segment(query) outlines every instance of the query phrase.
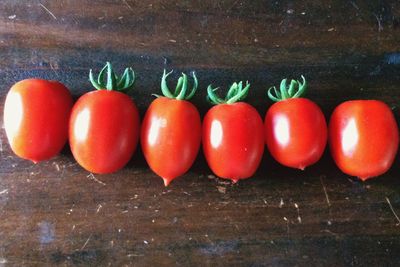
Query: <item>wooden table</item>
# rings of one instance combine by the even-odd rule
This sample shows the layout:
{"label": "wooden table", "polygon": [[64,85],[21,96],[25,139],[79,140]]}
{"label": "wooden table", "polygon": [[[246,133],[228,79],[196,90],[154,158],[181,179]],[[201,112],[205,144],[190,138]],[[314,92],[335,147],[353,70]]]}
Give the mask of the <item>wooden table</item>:
{"label": "wooden table", "polygon": [[[328,153],[319,163],[302,172],[281,167],[266,153],[255,178],[233,185],[213,176],[201,155],[188,173],[165,188],[160,178],[150,172],[139,150],[123,171],[110,175],[91,175],[77,165],[67,147],[57,158],[35,165],[12,154],[2,128],[0,134],[0,266],[43,266],[66,265],[117,266],[346,266],[398,266],[400,259],[400,226],[396,213],[400,213],[400,161],[396,160],[392,169],[383,176],[363,183],[339,172]],[[99,69],[109,59],[119,70],[132,65],[138,75],[136,86],[131,95],[143,113],[152,99],[151,94],[160,92],[160,77],[164,68],[187,72],[195,70],[200,80],[199,94],[193,100],[203,113],[210,107],[205,98],[207,84],[225,87],[235,80],[249,80],[252,87],[247,101],[256,106],[262,116],[271,104],[266,95],[266,88],[278,84],[283,77],[296,78],[304,73],[310,84],[308,97],[320,105],[328,118],[334,107],[344,100],[360,98],[376,98],[390,104],[398,119],[400,98],[400,3],[396,1],[239,1],[235,0],[213,1],[93,1],[89,0],[29,1],[3,0],[0,4],[0,114],[2,118],[5,95],[14,82],[31,76],[62,81],[76,97],[92,89],[87,78],[89,68]]]}

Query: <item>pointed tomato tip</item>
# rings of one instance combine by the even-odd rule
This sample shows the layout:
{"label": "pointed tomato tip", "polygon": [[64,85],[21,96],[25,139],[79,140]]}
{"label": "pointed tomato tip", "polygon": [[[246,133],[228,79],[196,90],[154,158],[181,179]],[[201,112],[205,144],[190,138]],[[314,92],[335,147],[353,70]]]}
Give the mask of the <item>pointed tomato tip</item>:
{"label": "pointed tomato tip", "polygon": [[171,183],[169,182],[173,181],[167,178],[162,178],[164,182],[165,187],[166,187]]}
{"label": "pointed tomato tip", "polygon": [[238,179],[231,179],[234,185],[235,184],[240,180]]}
{"label": "pointed tomato tip", "polygon": [[357,177],[363,182],[364,182],[369,179],[373,177]]}

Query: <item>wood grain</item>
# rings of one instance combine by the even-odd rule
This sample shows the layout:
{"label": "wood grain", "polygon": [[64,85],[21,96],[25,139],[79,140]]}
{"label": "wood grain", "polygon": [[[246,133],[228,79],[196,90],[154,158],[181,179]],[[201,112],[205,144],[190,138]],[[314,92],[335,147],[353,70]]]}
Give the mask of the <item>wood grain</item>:
{"label": "wood grain", "polygon": [[[364,184],[341,173],[335,166],[328,152],[319,163],[303,172],[281,167],[266,153],[255,178],[232,185],[212,175],[201,154],[190,172],[165,188],[160,178],[150,172],[139,150],[123,171],[110,175],[91,175],[78,166],[67,148],[57,158],[35,165],[17,158],[10,149],[3,128],[0,132],[0,266],[52,266],[56,265],[123,266],[371,266],[396,266],[400,260],[400,225],[394,213],[400,214],[399,159],[388,173]],[[392,107],[398,120],[400,97],[400,70],[399,31],[400,3],[396,1],[235,1],[134,1],[130,0],[112,1],[21,1],[5,0],[0,2],[0,114],[2,118],[4,100],[8,89],[14,82],[29,77],[61,80],[76,97],[91,89],[87,77],[89,68],[99,69],[108,59],[120,70],[125,66],[133,66],[138,76],[136,86],[131,95],[143,113],[152,99],[151,94],[159,92],[160,76],[164,68],[187,72],[195,71],[200,79],[200,89],[194,101],[203,115],[210,107],[205,98],[205,89],[209,83],[226,88],[233,80],[249,80],[252,85],[248,101],[256,106],[262,117],[270,104],[266,96],[266,89],[284,77],[297,77],[304,73],[310,84],[309,97],[321,106],[327,118],[336,105],[347,99],[372,98],[383,100]]]}

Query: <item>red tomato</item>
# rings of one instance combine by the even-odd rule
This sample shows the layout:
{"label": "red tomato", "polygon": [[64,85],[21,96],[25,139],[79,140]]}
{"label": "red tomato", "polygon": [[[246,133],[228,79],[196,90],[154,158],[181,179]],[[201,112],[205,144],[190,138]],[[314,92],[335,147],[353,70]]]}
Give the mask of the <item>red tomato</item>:
{"label": "red tomato", "polygon": [[187,75],[183,73],[179,79],[174,93],[171,93],[167,85],[167,78],[172,72],[167,73],[164,69],[161,85],[161,89],[165,97],[159,97],[152,102],[145,114],[141,131],[141,144],[144,156],[151,169],[164,180],[165,186],[168,186],[171,181],[187,172],[192,165],[198,153],[201,140],[201,121],[199,113],[196,107],[186,100],[190,99],[194,94],[197,88],[198,83],[195,74],[193,73],[194,84],[190,93],[186,95],[188,84]]}
{"label": "red tomato", "polygon": [[139,116],[137,108],[128,95],[115,91],[99,90],[87,93],[79,98],[72,110],[70,121],[70,145],[73,155],[79,164],[88,171],[101,174],[114,172],[125,166],[133,154],[137,146],[139,131]]}
{"label": "red tomato", "polygon": [[279,92],[275,87],[271,87],[268,91],[269,98],[277,103],[273,104],[266,113],[264,125],[265,129],[265,141],[272,156],[282,165],[303,170],[308,166],[317,162],[323,154],[327,141],[327,126],[325,118],[319,107],[313,102],[304,98],[300,98],[305,92],[307,88],[307,83],[303,75],[302,77],[303,82],[296,80],[291,80],[290,85],[287,87],[287,79],[282,79]]}
{"label": "red tomato", "polygon": [[214,173],[221,178],[230,179],[234,182],[251,177],[257,169],[261,161],[264,149],[264,136],[262,119],[255,108],[248,104],[243,102],[229,104],[220,104],[215,106],[208,111],[203,121],[203,151],[209,166]]}
{"label": "red tomato", "polygon": [[304,98],[290,98],[278,102],[272,105],[267,112],[265,118],[265,137],[266,143],[271,154],[279,163],[285,166],[304,170],[304,168],[315,163],[321,158],[327,143],[327,124],[324,115],[318,106],[313,102]]}
{"label": "red tomato", "polygon": [[398,149],[399,139],[399,133],[396,121],[390,108],[384,102],[373,100],[357,100],[345,102],[336,107],[331,117],[329,127],[329,138],[331,153],[336,165],[346,174],[359,177],[362,181],[383,174],[391,167]]}
{"label": "red tomato", "polygon": [[[101,174],[114,172],[125,166],[133,154],[137,145],[139,133],[139,113],[133,101],[125,94],[117,91],[125,91],[133,85],[134,81],[134,73],[132,69],[127,68],[119,80],[114,73],[111,64],[107,62],[106,66],[100,71],[98,82],[95,81],[91,71],[89,76],[94,87],[99,90],[87,93],[80,97],[72,109],[69,126],[69,133],[70,145],[73,156],[82,167],[91,172]],[[103,82],[103,75],[107,69],[107,81]]]}
{"label": "red tomato", "polygon": [[26,79],[15,84],[10,90],[7,95],[4,108],[4,124],[7,137],[11,147],[15,154],[22,158],[30,160],[36,163],[40,161],[48,159],[58,154],[66,143],[68,135],[68,120],[73,101],[68,89],[62,84],[58,82],[38,79]]}
{"label": "red tomato", "polygon": [[141,144],[144,156],[151,169],[158,175],[162,177],[166,186],[175,178],[182,175],[187,172],[192,165],[198,153],[201,140],[201,121],[199,113],[195,106],[191,103],[184,100],[180,100],[164,97],[159,97],[152,102],[147,111],[143,120],[141,135]]}
{"label": "red tomato", "polygon": [[208,88],[208,98],[215,106],[208,111],[203,121],[203,151],[209,166],[214,173],[221,178],[230,179],[235,183],[240,179],[245,179],[251,177],[257,169],[260,163],[264,149],[263,125],[262,120],[256,109],[247,103],[236,101],[241,101],[247,96],[250,86],[248,81],[243,89],[242,82],[235,83],[231,86],[224,99],[219,98],[215,93],[216,89],[212,89],[211,84]]}

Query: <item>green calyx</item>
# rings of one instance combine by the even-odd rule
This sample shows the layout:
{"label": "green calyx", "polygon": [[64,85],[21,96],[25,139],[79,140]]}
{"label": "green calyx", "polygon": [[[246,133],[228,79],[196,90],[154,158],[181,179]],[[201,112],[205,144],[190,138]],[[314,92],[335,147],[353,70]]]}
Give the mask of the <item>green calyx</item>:
{"label": "green calyx", "polygon": [[231,86],[226,95],[224,99],[221,98],[217,96],[215,92],[219,88],[213,88],[210,84],[207,89],[208,97],[208,98],[211,103],[215,105],[222,104],[232,104],[236,102],[241,101],[248,95],[248,93],[250,86],[249,82],[247,80],[244,89],[242,80],[238,83],[234,82]]}
{"label": "green calyx", "polygon": [[[121,77],[119,77],[114,73],[111,63],[107,62],[100,72],[96,81],[93,75],[92,69],[90,69],[89,75],[89,79],[92,84],[96,89],[101,90],[105,89],[106,90],[113,90],[122,92],[126,94],[133,85],[135,81],[135,76],[134,72],[132,68],[126,68]],[[105,76],[106,74],[106,80]]]}
{"label": "green calyx", "polygon": [[[196,76],[194,72],[192,72],[193,82],[193,86],[190,92],[188,90],[188,76],[184,73],[182,73],[182,75],[178,80],[175,89],[174,93],[172,93],[168,87],[167,82],[167,77],[174,71],[171,71],[167,73],[165,69],[164,70],[161,82],[161,90],[164,96],[166,97],[175,99],[180,100],[188,100],[193,97],[198,87],[198,81]],[[160,96],[158,95],[153,94],[158,97]]]}
{"label": "green calyx", "polygon": [[287,99],[292,98],[297,98],[302,96],[305,94],[307,87],[307,83],[305,77],[301,75],[303,82],[301,82],[298,80],[291,80],[290,84],[291,85],[287,86],[287,79],[283,79],[280,85],[280,90],[278,91],[275,86],[269,88],[268,92],[268,96],[272,101],[277,102]]}

